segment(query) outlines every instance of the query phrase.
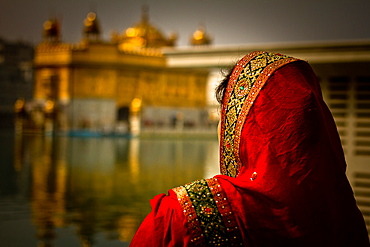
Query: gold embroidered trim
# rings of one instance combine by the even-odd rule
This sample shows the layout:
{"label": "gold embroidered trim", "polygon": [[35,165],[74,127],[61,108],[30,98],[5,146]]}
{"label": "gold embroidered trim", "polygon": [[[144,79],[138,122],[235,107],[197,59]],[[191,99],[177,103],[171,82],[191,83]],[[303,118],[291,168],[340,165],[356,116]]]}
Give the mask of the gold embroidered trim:
{"label": "gold embroidered trim", "polygon": [[283,55],[258,51],[247,55],[241,59],[235,67],[231,75],[225,94],[222,108],[221,129],[220,152],[220,166],[221,174],[227,175],[233,177],[237,176],[242,165],[239,155],[240,135],[247,115],[257,96],[265,83],[275,70],[288,63],[299,60]]}
{"label": "gold embroidered trim", "polygon": [[216,178],[198,180],[193,182],[173,189],[177,196],[188,224],[187,226],[189,229],[192,237],[191,240],[196,246],[241,246],[242,244],[240,233],[230,206],[225,194]]}
{"label": "gold embroidered trim", "polygon": [[226,246],[243,246],[243,244],[239,229],[236,223],[235,216],[232,211],[230,204],[227,199],[226,194],[223,190],[216,177],[210,179],[206,179],[209,187],[210,188],[217,206],[222,218],[228,233],[229,239],[228,238],[229,244]]}
{"label": "gold embroidered trim", "polygon": [[183,210],[183,212],[187,221],[187,226],[190,232],[191,237],[192,235],[191,242],[192,242],[197,246],[206,246],[205,240],[194,208],[186,190],[185,187],[181,186],[173,189],[173,190],[177,195],[178,200]]}

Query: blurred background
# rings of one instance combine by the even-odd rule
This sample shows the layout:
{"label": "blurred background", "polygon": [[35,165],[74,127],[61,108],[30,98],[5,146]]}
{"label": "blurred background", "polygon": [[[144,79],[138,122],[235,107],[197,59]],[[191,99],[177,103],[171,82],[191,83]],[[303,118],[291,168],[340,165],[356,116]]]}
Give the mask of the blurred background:
{"label": "blurred background", "polygon": [[123,1],[1,0],[0,5],[0,161],[0,243],[5,246],[127,246],[144,217],[150,210],[149,200],[155,195],[196,179],[211,177],[218,173],[218,143],[216,133],[219,107],[214,98],[214,89],[224,74],[240,58],[251,51],[262,50],[282,53],[306,60],[311,64],[320,81],[324,98],[332,112],[338,127],[348,164],[348,175],[367,225],[370,226],[370,27],[370,0],[272,1],[169,0]]}

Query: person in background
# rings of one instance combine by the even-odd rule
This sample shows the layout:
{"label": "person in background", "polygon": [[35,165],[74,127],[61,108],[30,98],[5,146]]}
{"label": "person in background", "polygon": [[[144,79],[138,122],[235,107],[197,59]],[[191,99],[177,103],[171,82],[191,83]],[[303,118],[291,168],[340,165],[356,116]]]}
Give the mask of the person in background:
{"label": "person in background", "polygon": [[203,179],[169,190],[168,195],[160,194],[151,200],[152,211],[144,220],[129,246],[195,246],[312,247],[361,247],[370,246],[368,235],[362,214],[357,207],[351,187],[346,176],[346,164],[340,140],[332,115],[323,100],[320,87],[315,74],[307,62],[280,54],[258,51],[246,55],[235,65],[231,72],[221,83],[216,90],[216,96],[221,104],[221,114],[219,128],[220,156],[220,174],[208,179]]}

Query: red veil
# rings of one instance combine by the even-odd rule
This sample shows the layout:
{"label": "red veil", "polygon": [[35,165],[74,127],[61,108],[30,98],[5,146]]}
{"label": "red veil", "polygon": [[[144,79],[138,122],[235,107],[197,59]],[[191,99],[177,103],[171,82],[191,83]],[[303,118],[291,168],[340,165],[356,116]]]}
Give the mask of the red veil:
{"label": "red veil", "polygon": [[170,190],[168,195],[160,194],[151,201],[152,211],[143,222],[130,246],[292,246],[296,247],[329,246],[357,247],[370,246],[367,232],[363,218],[357,207],[352,191],[345,174],[346,164],[340,141],[333,118],[322,98],[321,91],[315,75],[311,68],[306,62],[283,55],[264,52],[253,52],[242,58],[234,68],[224,94],[221,115],[220,164],[221,174],[209,179],[203,179]]}

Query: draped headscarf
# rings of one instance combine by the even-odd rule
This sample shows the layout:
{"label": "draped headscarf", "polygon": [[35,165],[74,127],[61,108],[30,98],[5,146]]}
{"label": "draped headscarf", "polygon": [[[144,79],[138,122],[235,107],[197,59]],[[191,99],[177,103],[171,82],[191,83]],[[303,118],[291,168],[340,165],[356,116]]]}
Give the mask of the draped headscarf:
{"label": "draped headscarf", "polygon": [[[265,52],[253,52],[242,58],[233,69],[223,96],[221,114],[220,159],[220,170],[222,175],[210,179],[197,181],[175,189],[179,198],[198,245],[215,244],[230,246],[363,246],[368,243],[367,234],[362,216],[356,205],[351,188],[345,175],[346,165],[338,133],[331,114],[323,100],[317,78],[308,63],[285,55]],[[199,194],[204,200],[199,199]]]}
{"label": "draped headscarf", "polygon": [[248,54],[239,61],[232,71],[223,94],[221,114],[220,157],[220,175],[207,179],[198,180],[171,190],[167,199],[164,195],[152,202],[154,219],[159,214],[165,225],[166,233],[154,233],[158,235],[164,234],[163,246],[251,246],[255,247],[270,246],[292,246],[296,247],[329,246],[357,247],[370,246],[368,236],[362,215],[356,205],[352,190],[345,173],[346,164],[339,136],[332,116],[323,100],[320,87],[315,74],[307,62],[284,55],[258,51]]}

